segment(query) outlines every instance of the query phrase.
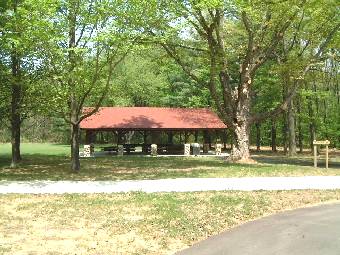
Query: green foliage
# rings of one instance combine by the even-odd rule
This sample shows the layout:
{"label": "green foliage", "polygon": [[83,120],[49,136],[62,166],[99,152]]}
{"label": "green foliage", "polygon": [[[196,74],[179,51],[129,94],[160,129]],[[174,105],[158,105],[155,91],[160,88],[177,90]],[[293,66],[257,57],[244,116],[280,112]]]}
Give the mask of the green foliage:
{"label": "green foliage", "polygon": [[[15,1],[8,1],[2,1],[0,8],[0,82],[1,86],[0,101],[0,113],[4,119],[10,117],[8,116],[11,100],[11,90],[13,84],[19,84],[21,89],[21,96],[19,109],[22,120],[36,111],[39,111],[40,106],[38,98],[40,98],[40,91],[36,88],[36,83],[42,75],[41,64],[39,60],[42,56],[42,49],[43,41],[47,39],[49,35],[46,29],[49,23],[50,10],[53,10],[54,2],[49,0],[41,0],[35,1],[31,0]],[[14,55],[19,61],[19,76],[14,76],[12,72],[12,65]]]}
{"label": "green foliage", "polygon": [[131,35],[124,29],[119,28],[120,21],[118,15],[120,6],[118,2],[97,1],[93,2],[81,1],[78,4],[73,1],[57,1],[58,5],[51,17],[48,32],[51,36],[51,40],[45,41],[44,48],[44,54],[41,61],[45,69],[45,81],[40,83],[41,90],[45,92],[43,96],[51,109],[50,113],[55,114],[70,123],[78,124],[81,120],[83,107],[88,106],[99,106],[101,102],[105,97],[110,86],[113,69],[118,65],[131,47]]}
{"label": "green foliage", "polygon": [[163,88],[168,86],[167,74],[162,69],[160,57],[161,52],[150,48],[136,47],[124,60],[115,72],[112,81],[111,95],[105,103],[106,105],[137,106],[159,106],[163,95],[162,90]]}
{"label": "green foliage", "polygon": [[[28,124],[38,123],[42,115],[51,115],[51,130],[65,134],[61,141],[68,138],[67,124],[60,124],[64,118],[70,123],[71,99],[76,101],[78,114],[86,106],[98,106],[104,96],[104,105],[192,107],[218,107],[207,85],[212,76],[217,85],[218,98],[223,101],[223,90],[216,70],[211,68],[209,47],[204,36],[199,29],[202,25],[195,15],[201,10],[201,15],[211,25],[215,11],[223,11],[223,25],[219,31],[224,45],[224,52],[214,52],[219,62],[224,57],[230,79],[230,85],[234,96],[241,81],[240,68],[247,54],[249,35],[241,14],[246,13],[255,46],[254,51],[268,49],[275,39],[280,41],[268,58],[267,62],[256,70],[251,88],[252,105],[251,116],[272,110],[280,105],[285,90],[298,81],[300,87],[296,99],[300,100],[301,111],[296,117],[301,120],[304,144],[309,145],[309,125],[315,123],[318,139],[330,139],[333,145],[340,146],[338,58],[339,32],[332,36],[332,31],[338,27],[337,1],[333,0],[321,1],[317,0],[307,1],[290,0],[286,1],[207,0],[191,1],[150,0],[112,1],[80,1],[78,6],[74,0],[18,0],[17,10],[13,10],[13,0],[0,1],[0,124],[3,128],[7,122],[11,101],[11,86],[14,82],[11,71],[11,55],[15,52],[21,59],[21,72],[20,83],[24,93],[20,106],[22,118],[28,118]],[[260,125],[264,135],[263,144],[270,145],[270,120]],[[168,45],[189,71],[184,70],[177,60],[171,59],[163,48],[164,44]],[[278,141],[282,144],[282,116],[277,116]],[[73,25],[76,32],[75,45],[70,45],[69,32]],[[24,139],[34,140],[39,139],[24,128]],[[278,30],[287,24],[288,28],[282,33]],[[322,54],[316,54],[322,48]]]}
{"label": "green foliage", "polygon": [[205,107],[209,106],[210,95],[207,89],[195,86],[192,82],[174,62],[158,47],[140,47],[134,49],[124,60],[114,73],[112,84],[114,84],[110,91],[109,97],[104,104],[110,106],[114,105],[127,106],[159,106],[182,107]]}

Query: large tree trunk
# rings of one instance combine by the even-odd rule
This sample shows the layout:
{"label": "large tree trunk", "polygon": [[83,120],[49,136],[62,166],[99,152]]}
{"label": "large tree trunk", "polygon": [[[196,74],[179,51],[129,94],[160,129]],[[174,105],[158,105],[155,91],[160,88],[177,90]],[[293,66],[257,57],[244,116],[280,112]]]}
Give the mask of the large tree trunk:
{"label": "large tree trunk", "polygon": [[80,168],[79,148],[79,135],[80,131],[79,124],[72,124],[71,127],[71,169],[75,172],[79,172]]}
{"label": "large tree trunk", "polygon": [[253,79],[250,73],[247,71],[241,74],[241,78],[242,84],[238,88],[238,97],[236,110],[232,125],[234,133],[235,143],[231,153],[231,159],[235,161],[237,160],[244,161],[248,161],[250,158],[249,144],[250,142],[249,138],[250,132],[250,109],[251,105],[250,90],[250,86]]}
{"label": "large tree trunk", "polygon": [[244,161],[242,160],[247,160],[250,158],[249,145],[249,127],[248,123],[244,122],[239,124],[235,127],[234,132],[235,143],[232,149],[232,153],[231,156],[232,160],[239,160]]}
{"label": "large tree trunk", "polygon": [[11,134],[12,154],[12,158],[11,167],[15,167],[21,159],[20,146],[20,137],[21,121],[20,108],[22,93],[20,81],[20,61],[15,51],[14,51],[11,58],[13,83],[12,86],[11,97],[12,95],[11,108]]}
{"label": "large tree trunk", "polygon": [[295,156],[296,154],[296,145],[295,126],[295,115],[293,107],[293,99],[289,101],[288,108],[288,135],[289,143],[288,141],[289,147],[289,156]]}
{"label": "large tree trunk", "polygon": [[21,124],[20,115],[17,108],[12,104],[12,108],[11,127],[11,136],[12,154],[12,158],[11,167],[16,167],[17,165],[21,160],[20,146],[20,142]]}

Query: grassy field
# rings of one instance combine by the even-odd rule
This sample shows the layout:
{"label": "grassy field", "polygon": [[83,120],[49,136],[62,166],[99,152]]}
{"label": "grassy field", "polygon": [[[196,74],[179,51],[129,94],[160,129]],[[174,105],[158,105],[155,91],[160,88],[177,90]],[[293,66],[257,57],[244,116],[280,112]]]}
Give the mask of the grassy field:
{"label": "grassy field", "polygon": [[[143,193],[76,195],[0,195],[0,254],[113,254],[117,255],[158,254],[170,254],[187,247],[198,241],[253,219],[285,210],[326,202],[340,202],[340,190],[328,191],[309,191],[298,191],[222,192],[164,193],[147,194]],[[248,165],[232,164],[218,158],[159,158],[130,156],[81,159],[82,168],[80,173],[74,174],[69,169],[69,147],[64,145],[44,144],[22,144],[23,161],[17,169],[10,169],[10,146],[3,143],[0,147],[0,180],[114,180],[189,177],[280,176],[322,175],[340,175],[339,157],[334,154],[330,170],[315,169],[310,166],[312,161],[308,155],[288,159],[282,155],[267,153],[255,154],[253,158],[259,163]]]}
{"label": "grassy field", "polygon": [[7,143],[0,146],[0,180],[121,180],[144,179],[176,178],[183,177],[228,177],[261,176],[293,176],[316,175],[340,175],[340,157],[335,154],[331,154],[330,168],[327,170],[323,168],[312,168],[312,157],[304,154],[294,158],[288,158],[281,154],[262,153],[253,155],[253,159],[258,162],[255,164],[237,164],[229,163],[220,158],[205,158],[201,157],[197,158],[192,157],[188,158],[180,157],[156,157],[158,158],[140,156],[108,157],[81,159],[82,168],[80,173],[74,174],[69,169],[69,147],[65,145],[45,144],[22,144],[23,163],[16,169],[9,168],[10,162],[10,147]]}
{"label": "grassy field", "polygon": [[212,192],[155,194],[137,193],[102,195],[0,195],[1,208],[0,213],[0,254],[122,254],[126,255],[133,254],[171,254],[211,235],[216,234],[247,221],[277,212],[323,202],[331,202],[340,201],[340,191],[298,191],[262,192]]}

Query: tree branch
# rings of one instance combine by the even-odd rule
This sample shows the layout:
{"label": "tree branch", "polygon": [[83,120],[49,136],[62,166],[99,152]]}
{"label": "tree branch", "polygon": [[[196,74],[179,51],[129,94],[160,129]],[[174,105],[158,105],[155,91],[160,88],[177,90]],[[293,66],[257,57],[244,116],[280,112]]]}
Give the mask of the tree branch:
{"label": "tree branch", "polygon": [[290,102],[295,95],[298,87],[299,81],[295,80],[295,82],[293,88],[291,88],[290,92],[285,98],[281,104],[274,109],[268,112],[264,112],[256,114],[253,114],[253,116],[250,120],[250,124],[257,123],[259,123],[266,119],[270,117],[274,117],[278,115],[287,110],[289,102]]}
{"label": "tree branch", "polygon": [[168,45],[164,43],[160,43],[160,44],[171,57],[179,64],[184,72],[195,81],[198,83],[202,83],[202,81],[195,75],[192,72],[187,66],[181,59],[178,55],[175,49],[169,45]]}
{"label": "tree branch", "polygon": [[[102,102],[104,99],[110,86],[111,79],[113,72],[113,71],[119,63],[121,63],[128,53],[128,49],[114,64],[113,62],[113,58],[112,56],[110,61],[109,68],[109,72],[107,78],[105,87],[100,97],[95,106],[92,110],[87,113],[85,113],[81,116],[80,117],[77,123],[78,124],[83,120],[88,117],[92,115],[97,112],[102,103]],[[79,105],[79,108],[83,109],[83,105]]]}

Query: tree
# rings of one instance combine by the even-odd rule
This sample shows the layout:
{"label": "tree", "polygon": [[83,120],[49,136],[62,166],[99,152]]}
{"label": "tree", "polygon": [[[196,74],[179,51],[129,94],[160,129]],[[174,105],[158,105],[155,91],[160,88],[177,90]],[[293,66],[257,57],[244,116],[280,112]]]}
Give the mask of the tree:
{"label": "tree", "polygon": [[1,74],[1,85],[3,86],[2,95],[5,99],[2,102],[0,107],[8,112],[8,116],[10,120],[11,126],[12,160],[11,166],[14,168],[21,159],[20,148],[21,125],[23,121],[28,115],[36,100],[34,100],[31,88],[39,73],[39,66],[36,62],[40,52],[41,38],[44,38],[44,28],[47,21],[49,2],[42,0],[37,1],[27,0],[8,0],[1,2],[0,9],[0,50],[1,60],[0,64]]}
{"label": "tree", "polygon": [[[238,160],[246,160],[250,157],[249,150],[249,140],[250,126],[265,119],[278,114],[284,110],[294,95],[295,89],[291,88],[282,103],[269,112],[256,113],[252,112],[252,99],[254,81],[258,72],[269,60],[273,60],[280,49],[286,33],[294,34],[297,29],[296,24],[300,22],[302,14],[308,9],[309,16],[304,18],[304,22],[310,22],[325,9],[334,6],[335,2],[330,1],[329,5],[323,5],[317,1],[312,2],[300,1],[283,1],[279,2],[267,1],[185,1],[178,3],[167,2],[166,6],[167,20],[160,25],[152,27],[146,27],[147,32],[155,37],[167,52],[197,84],[203,85],[209,89],[211,96],[220,115],[228,126],[234,131],[235,145],[232,152],[232,158]],[[299,77],[303,76],[310,63],[304,63],[304,67],[297,70]],[[325,42],[320,35],[316,43],[321,42],[320,48],[335,34],[331,32],[331,36],[327,38]],[[197,68],[198,63],[209,67],[204,70]]]}
{"label": "tree", "polygon": [[[115,2],[97,1],[67,0],[69,1],[59,1],[57,11],[52,21],[53,22],[49,32],[53,35],[53,39],[46,44],[44,62],[45,67],[48,71],[47,79],[48,79],[46,99],[51,105],[52,112],[60,116],[70,125],[71,141],[71,169],[76,172],[80,170],[79,149],[80,122],[95,113],[102,103],[107,94],[112,82],[112,76],[116,67],[124,58],[131,47],[131,36],[124,30],[122,25],[118,26],[120,21],[116,14],[120,12],[120,4]],[[85,106],[90,106],[90,108],[84,109]]]}
{"label": "tree", "polygon": [[[296,117],[296,111],[300,111],[299,107],[299,98],[295,96],[295,91],[303,86],[303,81],[310,70],[319,65],[327,55],[328,49],[335,36],[340,24],[336,19],[337,14],[334,10],[336,3],[331,1],[324,3],[319,3],[316,1],[308,4],[298,16],[297,22],[291,25],[293,27],[285,32],[282,42],[280,42],[280,47],[276,54],[279,65],[279,71],[281,78],[284,94],[286,98],[289,94],[293,94],[287,105],[287,113],[285,122],[288,138],[289,155],[292,156],[296,155],[296,133],[295,129]],[[298,138],[301,140],[301,134]],[[298,126],[299,130],[302,127]],[[301,149],[301,141],[300,142]]]}
{"label": "tree", "polygon": [[167,58],[166,54],[158,48],[144,47],[143,44],[135,47],[116,69],[115,75],[112,79],[112,83],[115,85],[110,90],[109,97],[105,100],[104,105],[146,106],[158,106],[161,104],[161,100],[164,95],[163,90],[170,85],[167,77],[169,74],[163,71],[163,66],[161,62],[162,55]]}

